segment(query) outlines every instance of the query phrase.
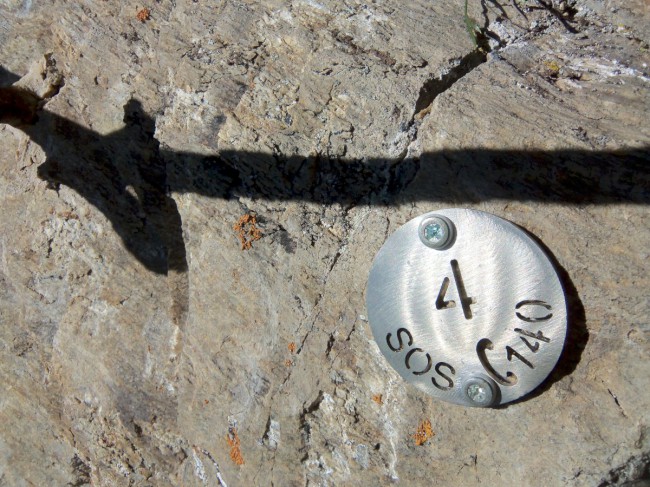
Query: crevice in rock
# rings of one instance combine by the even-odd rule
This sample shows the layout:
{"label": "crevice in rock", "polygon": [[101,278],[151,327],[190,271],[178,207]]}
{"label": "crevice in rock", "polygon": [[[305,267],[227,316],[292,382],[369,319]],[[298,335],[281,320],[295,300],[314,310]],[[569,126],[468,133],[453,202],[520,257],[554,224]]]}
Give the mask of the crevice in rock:
{"label": "crevice in rock", "polygon": [[324,398],[324,393],[321,389],[317,396],[309,405],[303,406],[303,409],[300,415],[300,419],[301,423],[305,421],[306,416],[312,414],[319,409],[320,405]]}
{"label": "crevice in rock", "polygon": [[321,404],[325,397],[323,391],[319,390],[317,397],[308,405],[303,406],[303,409],[299,416],[299,428],[301,432],[302,450],[304,453],[301,459],[301,463],[305,462],[308,458],[309,453],[308,446],[311,440],[311,429],[306,417],[312,414],[319,409]]}
{"label": "crevice in rock", "polygon": [[195,452],[199,452],[206,456],[211,462],[215,470],[216,477],[220,487],[228,487],[224,479],[223,479],[221,470],[216,460],[211,453],[207,450],[198,446],[194,446],[193,448]]}
{"label": "crevice in rock", "polygon": [[269,414],[264,434],[262,440],[263,443],[269,450],[274,451],[278,448],[280,441],[281,436],[280,429],[280,423],[272,418],[273,417]]}
{"label": "crevice in rock", "polygon": [[397,174],[402,171],[400,163],[404,162],[411,153],[412,146],[417,141],[420,122],[429,112],[433,103],[437,97],[451,88],[460,80],[479,66],[487,61],[487,55],[490,51],[487,39],[484,35],[478,34],[478,46],[461,58],[455,66],[439,76],[426,80],[420,89],[419,95],[416,101],[413,115],[406,127],[410,141],[408,145],[397,159],[396,163],[390,167],[389,183],[386,190],[389,194],[396,189],[390,186],[395,181],[401,181],[401,186],[406,187],[419,171],[420,166],[419,157],[411,157],[413,168],[406,168],[408,182],[404,185],[404,174]]}
{"label": "crevice in rock", "polygon": [[561,10],[557,8],[550,2],[542,0],[536,0],[540,5],[560,22],[568,32],[575,34],[579,32],[577,29],[570,24],[574,19],[575,15],[578,11],[575,7],[566,2],[561,2],[563,9]]}
{"label": "crevice in rock", "polygon": [[[314,325],[316,321],[320,315],[320,311],[317,311],[313,319],[312,319],[308,330],[302,339],[300,345],[296,351],[296,355],[299,355],[302,351],[305,344],[310,334],[314,330]],[[317,310],[323,295],[319,293],[317,300],[314,306],[314,309]]]}
{"label": "crevice in rock", "polygon": [[333,333],[330,333],[328,341],[326,348],[326,352],[325,353],[326,357],[329,357],[335,342],[335,338]]}
{"label": "crevice in rock", "polygon": [[83,460],[76,452],[70,462],[70,464],[75,478],[74,482],[67,483],[70,487],[79,487],[91,484],[91,467],[89,462]]}
{"label": "crevice in rock", "polygon": [[328,276],[332,271],[334,267],[338,261],[341,255],[341,250],[337,251],[333,259],[328,270]]}
{"label": "crevice in rock", "polygon": [[621,413],[624,417],[627,417],[624,410],[619,401],[617,396],[608,388],[607,390],[610,395],[614,400],[615,403],[619,409]]}
{"label": "crevice in rock", "polygon": [[598,485],[598,487],[604,487],[642,485],[647,485],[644,483],[636,483],[639,481],[646,481],[650,480],[650,453],[647,452],[640,456],[633,456],[626,462],[622,465],[610,471],[606,476]]}
{"label": "crevice in rock", "polygon": [[414,119],[410,123],[422,112],[431,106],[434,100],[441,94],[448,90],[458,81],[487,60],[487,53],[481,49],[475,49],[463,57],[456,66],[452,68],[446,73],[438,77],[427,80],[420,89],[420,93],[415,105]]}
{"label": "crevice in rock", "polygon": [[356,321],[352,326],[350,331],[347,336],[345,340],[347,342],[349,342],[353,333],[356,331]]}

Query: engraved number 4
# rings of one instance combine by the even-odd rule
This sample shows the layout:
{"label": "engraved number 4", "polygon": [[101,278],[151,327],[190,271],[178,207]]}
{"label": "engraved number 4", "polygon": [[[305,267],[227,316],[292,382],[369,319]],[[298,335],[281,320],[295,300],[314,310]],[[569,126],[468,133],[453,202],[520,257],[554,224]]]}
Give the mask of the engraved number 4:
{"label": "engraved number 4", "polygon": [[[460,300],[463,312],[466,319],[471,319],[472,317],[471,305],[476,303],[476,298],[468,296],[463,282],[458,263],[455,259],[450,262],[454,279]],[[445,298],[450,282],[450,278],[446,277],[443,280],[435,305],[437,310],[454,308],[456,306],[456,302],[452,300],[446,301]]]}

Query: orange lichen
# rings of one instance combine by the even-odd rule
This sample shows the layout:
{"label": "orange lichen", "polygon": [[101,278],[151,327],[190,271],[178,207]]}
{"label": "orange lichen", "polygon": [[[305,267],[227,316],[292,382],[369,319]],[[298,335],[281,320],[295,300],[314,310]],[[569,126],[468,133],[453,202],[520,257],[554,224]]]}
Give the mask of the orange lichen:
{"label": "orange lichen", "polygon": [[382,405],[383,403],[383,395],[381,394],[375,394],[372,396],[372,400],[379,405]]}
{"label": "orange lichen", "polygon": [[252,242],[259,240],[262,236],[261,232],[257,227],[257,222],[256,215],[248,213],[239,218],[238,222],[232,227],[236,232],[241,244],[241,250],[247,250],[252,248]]}
{"label": "orange lichen", "polygon": [[230,428],[229,433],[226,437],[227,442],[231,449],[230,452],[230,457],[233,462],[237,465],[241,465],[245,464],[241,450],[240,441],[236,428]]}
{"label": "orange lichen", "polygon": [[151,12],[149,8],[143,8],[137,12],[136,16],[137,20],[138,20],[144,23],[145,22],[150,19]]}
{"label": "orange lichen", "polygon": [[435,435],[432,430],[431,422],[428,419],[421,422],[416,432],[412,437],[414,438],[416,446],[420,446],[427,442],[431,438]]}
{"label": "orange lichen", "polygon": [[291,367],[293,365],[293,361],[289,359],[285,360],[285,363],[284,363],[286,367]]}
{"label": "orange lichen", "polygon": [[75,213],[72,211],[64,211],[58,214],[58,215],[64,219],[67,220],[79,220],[79,216]]}
{"label": "orange lichen", "polygon": [[288,345],[288,350],[289,350],[291,354],[295,353],[297,347],[296,346],[295,342],[290,342]]}

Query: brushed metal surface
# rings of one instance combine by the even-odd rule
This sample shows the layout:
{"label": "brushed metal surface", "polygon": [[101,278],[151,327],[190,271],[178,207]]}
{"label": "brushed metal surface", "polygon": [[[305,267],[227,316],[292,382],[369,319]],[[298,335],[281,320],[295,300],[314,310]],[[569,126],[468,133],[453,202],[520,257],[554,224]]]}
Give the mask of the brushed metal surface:
{"label": "brushed metal surface", "polygon": [[[518,399],[536,388],[552,371],[563,349],[567,325],[566,301],[558,275],[542,249],[522,230],[506,220],[481,211],[464,209],[446,209],[422,215],[408,222],[390,236],[375,258],[369,276],[366,299],[369,322],[376,342],[391,366],[406,380],[424,392],[448,402],[469,406],[476,406],[466,395],[464,384],[475,378],[488,378],[498,389],[493,406]],[[420,240],[418,229],[423,220],[434,215],[447,217],[455,226],[455,242],[446,250],[431,249]]]}

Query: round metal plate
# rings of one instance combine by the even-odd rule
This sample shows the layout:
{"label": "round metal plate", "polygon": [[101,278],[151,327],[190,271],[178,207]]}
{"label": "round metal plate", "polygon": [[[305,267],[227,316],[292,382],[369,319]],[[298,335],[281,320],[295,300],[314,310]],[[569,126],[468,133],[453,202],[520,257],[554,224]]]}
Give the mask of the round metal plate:
{"label": "round metal plate", "polygon": [[566,336],[567,318],[565,296],[555,269],[541,248],[522,230],[510,222],[481,211],[464,209],[446,209],[420,216],[403,225],[386,241],[373,262],[367,289],[367,306],[369,321],[378,346],[394,369],[405,379],[426,393],[448,402],[469,406],[494,406],[515,400],[535,389],[551,372],[560,356]]}

